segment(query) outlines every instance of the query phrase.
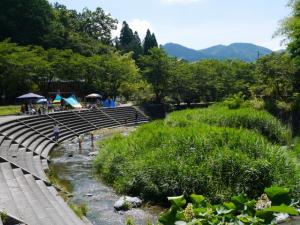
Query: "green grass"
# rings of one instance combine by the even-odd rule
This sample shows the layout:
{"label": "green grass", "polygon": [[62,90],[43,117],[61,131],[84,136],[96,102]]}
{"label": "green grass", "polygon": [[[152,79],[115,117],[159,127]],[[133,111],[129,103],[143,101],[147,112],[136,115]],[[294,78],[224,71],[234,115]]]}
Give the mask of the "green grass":
{"label": "green grass", "polygon": [[279,121],[274,117],[267,112],[261,110],[257,110],[253,108],[247,107],[231,110],[227,108],[229,107],[216,105],[206,109],[188,110],[173,113],[164,121],[170,126],[185,126],[191,123],[198,122],[213,125],[225,127],[244,128],[248,129],[253,130],[265,136],[270,141],[275,143],[284,144],[284,145],[290,143],[292,138],[292,133],[290,129],[285,126]]}
{"label": "green grass", "polygon": [[87,205],[84,203],[83,203],[79,205],[71,203],[68,203],[70,207],[79,218],[81,218],[81,219],[87,215],[88,209]]}
{"label": "green grass", "polygon": [[299,187],[297,183],[298,177],[294,163],[289,160],[288,154],[277,145],[271,142],[285,143],[289,141],[290,131],[269,114],[265,112],[248,109],[231,110],[220,107],[213,107],[208,109],[182,111],[171,114],[163,121],[157,121],[141,126],[127,137],[116,135],[100,144],[100,153],[95,161],[95,166],[102,178],[119,192],[139,196],[149,201],[164,204],[168,196],[196,193],[205,195],[215,202],[225,200],[235,194],[244,192],[250,196],[257,196],[263,192],[264,188],[275,184],[289,187],[295,190]]}
{"label": "green grass", "polygon": [[0,116],[7,115],[15,115],[19,113],[20,111],[20,106],[16,105],[9,105],[7,106],[0,106]]}

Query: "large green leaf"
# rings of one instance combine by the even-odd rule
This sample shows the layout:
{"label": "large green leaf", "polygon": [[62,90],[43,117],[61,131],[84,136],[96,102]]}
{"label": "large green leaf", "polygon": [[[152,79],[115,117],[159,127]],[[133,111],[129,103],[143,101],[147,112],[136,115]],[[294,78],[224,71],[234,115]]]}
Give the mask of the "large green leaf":
{"label": "large green leaf", "polygon": [[280,196],[289,194],[290,191],[289,188],[280,187],[276,186],[272,186],[274,187],[266,188],[265,188],[264,192],[267,194],[270,199],[271,199],[277,196]]}
{"label": "large green leaf", "polygon": [[203,195],[199,195],[193,194],[191,196],[190,194],[190,199],[191,199],[194,206],[195,208],[196,206],[196,208],[201,206],[205,206],[205,197]]}
{"label": "large green leaf", "polygon": [[267,212],[271,212],[286,213],[293,216],[297,216],[299,214],[297,210],[293,207],[287,206],[283,204],[279,206],[272,206],[268,208],[263,209],[263,211]]}
{"label": "large green leaf", "polygon": [[228,208],[226,209],[236,210],[236,205],[232,202],[227,202],[223,203],[224,207]]}
{"label": "large green leaf", "polygon": [[245,194],[241,194],[237,196],[233,196],[231,199],[232,202],[236,205],[237,209],[243,210],[244,208],[244,204],[249,201],[249,200]]}
{"label": "large green leaf", "polygon": [[273,187],[267,188],[264,191],[271,200],[272,201],[272,205],[279,205],[285,203],[285,204],[289,204],[290,203],[290,199],[289,196],[290,190],[287,188],[280,187],[274,186]]}
{"label": "large green leaf", "polygon": [[176,217],[177,213],[177,209],[171,207],[171,209],[166,212],[162,214],[161,215],[159,218],[159,222],[164,225],[174,225],[174,223],[175,223],[177,219]]}
{"label": "large green leaf", "polygon": [[170,197],[168,197],[168,199],[173,207],[180,208],[184,207],[186,205],[186,201],[183,195],[182,196]]}

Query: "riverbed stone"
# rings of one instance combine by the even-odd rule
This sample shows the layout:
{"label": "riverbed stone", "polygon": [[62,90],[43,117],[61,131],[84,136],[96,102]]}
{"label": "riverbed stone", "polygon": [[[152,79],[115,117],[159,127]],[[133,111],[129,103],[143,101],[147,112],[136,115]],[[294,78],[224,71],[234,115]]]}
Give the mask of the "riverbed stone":
{"label": "riverbed stone", "polygon": [[96,157],[98,153],[99,152],[91,152],[87,155],[90,157]]}
{"label": "riverbed stone", "polygon": [[123,196],[121,197],[120,197],[118,201],[115,202],[114,207],[117,211],[124,210],[128,210],[132,208],[137,208],[141,206],[142,204],[142,200],[137,197]]}

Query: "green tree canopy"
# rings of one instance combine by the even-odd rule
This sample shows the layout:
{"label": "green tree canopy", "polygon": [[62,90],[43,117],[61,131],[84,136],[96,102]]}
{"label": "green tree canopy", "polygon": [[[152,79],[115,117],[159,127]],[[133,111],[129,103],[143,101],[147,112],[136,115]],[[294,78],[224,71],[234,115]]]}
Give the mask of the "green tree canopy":
{"label": "green tree canopy", "polygon": [[165,100],[164,99],[168,94],[171,86],[171,82],[170,84],[172,73],[171,60],[163,50],[159,48],[153,48],[149,50],[149,54],[141,57],[140,64],[141,62],[142,67],[142,71],[145,79],[152,85],[153,91],[155,95],[155,102],[157,103],[161,103]]}
{"label": "green tree canopy", "polygon": [[47,0],[0,0],[0,22],[1,26],[0,33],[0,41],[10,37],[14,42],[25,44],[40,44],[44,35],[50,31],[50,24],[53,18],[52,11],[51,7]]}
{"label": "green tree canopy", "polygon": [[153,48],[157,48],[158,46],[158,44],[155,36],[153,32],[152,34],[149,29],[148,29],[146,33],[146,34],[143,44],[144,54],[148,54],[150,49]]}

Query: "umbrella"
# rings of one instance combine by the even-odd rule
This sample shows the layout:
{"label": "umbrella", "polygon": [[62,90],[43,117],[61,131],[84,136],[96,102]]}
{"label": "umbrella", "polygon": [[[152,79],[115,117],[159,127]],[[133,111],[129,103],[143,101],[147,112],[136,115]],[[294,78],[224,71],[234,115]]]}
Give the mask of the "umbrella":
{"label": "umbrella", "polygon": [[41,99],[40,99],[36,102],[39,104],[47,103],[47,99],[43,98]]}
{"label": "umbrella", "polygon": [[101,98],[101,95],[93,93],[94,94],[90,94],[86,96],[84,97],[86,98]]}
{"label": "umbrella", "polygon": [[22,95],[16,98],[20,99],[35,99],[44,98],[44,96],[41,96],[33,93],[30,93]]}

